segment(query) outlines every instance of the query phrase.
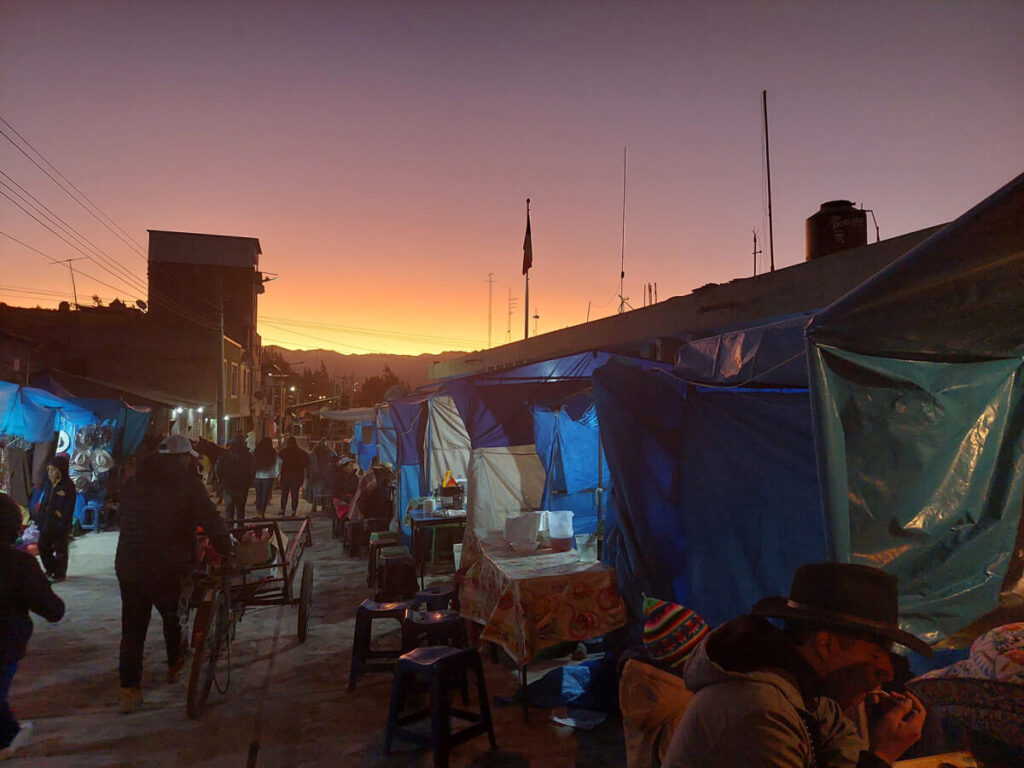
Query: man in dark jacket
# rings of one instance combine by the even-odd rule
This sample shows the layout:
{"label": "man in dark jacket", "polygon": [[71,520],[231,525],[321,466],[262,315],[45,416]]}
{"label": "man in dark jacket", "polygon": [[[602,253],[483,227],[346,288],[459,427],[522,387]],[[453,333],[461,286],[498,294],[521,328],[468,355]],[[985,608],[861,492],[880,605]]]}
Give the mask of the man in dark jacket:
{"label": "man in dark jacket", "polygon": [[245,505],[249,490],[253,484],[256,472],[255,460],[246,445],[244,436],[236,434],[232,440],[228,450],[218,461],[216,469],[222,486],[225,504],[225,516],[229,521],[234,519],[243,520],[245,516]]}
{"label": "man in dark jacket", "polygon": [[62,581],[67,577],[69,542],[72,531],[74,512],[77,494],[75,487],[69,476],[69,462],[66,454],[58,454],[51,459],[47,467],[48,479],[44,485],[42,495],[33,519],[40,531],[38,545],[40,556],[47,575],[54,581]]}
{"label": "man in dark jacket", "polygon": [[303,484],[305,471],[310,465],[310,456],[299,447],[295,438],[290,436],[280,454],[281,461],[280,482],[281,491],[280,510],[283,516],[286,511],[286,505],[289,495],[291,496],[291,512],[293,516],[297,513],[300,490]]}
{"label": "man in dark jacket", "polygon": [[[911,695],[872,693],[894,677],[889,652],[894,641],[929,657],[932,651],[924,642],[898,628],[897,578],[868,566],[834,563],[802,565],[795,574],[789,597],[766,598],[754,606],[753,614],[730,621],[710,633],[687,661],[684,672],[686,686],[694,693],[671,740],[662,765],[666,768],[708,768],[727,765],[770,766],[777,768],[886,768],[919,739],[925,718],[923,705]],[[870,697],[877,700],[869,719],[867,739],[861,737],[845,713]],[[765,617],[786,619],[786,630],[776,629]]]}
{"label": "man in dark jacket", "polygon": [[171,435],[162,442],[156,454],[145,459],[135,476],[122,488],[119,516],[120,533],[114,564],[122,596],[122,633],[119,668],[122,712],[131,713],[142,703],[141,684],[144,644],[152,608],[156,607],[162,618],[168,665],[168,682],[175,682],[185,661],[178,610],[183,580],[189,578],[194,565],[197,527],[202,527],[219,553],[228,557],[231,552],[231,543],[225,527],[203,484],[191,467],[192,458],[198,456],[185,435]]}
{"label": "man in dark jacket", "polygon": [[14,548],[20,529],[22,518],[18,505],[7,494],[0,493],[0,760],[8,758],[31,737],[32,723],[18,724],[8,704],[9,690],[19,662],[24,656],[33,629],[29,611],[35,612],[50,622],[60,621],[64,613],[65,607],[61,599],[55,595],[35,558]]}

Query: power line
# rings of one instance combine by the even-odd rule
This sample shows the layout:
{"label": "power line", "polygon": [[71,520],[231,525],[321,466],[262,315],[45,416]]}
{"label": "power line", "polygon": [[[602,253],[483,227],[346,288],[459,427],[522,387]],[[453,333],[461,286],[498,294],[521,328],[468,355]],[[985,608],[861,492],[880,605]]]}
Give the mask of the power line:
{"label": "power line", "polygon": [[[15,129],[7,120],[0,116],[0,121],[62,179],[104,219],[102,219],[73,194],[66,187],[44,168],[0,127],[0,133],[20,152],[74,201],[147,263],[151,270],[155,266],[166,276],[187,290],[192,290],[189,286],[165,269],[157,265],[150,264],[146,249],[133,238],[74,184],[30,142]],[[220,308],[203,297],[196,297],[213,310],[220,312]],[[103,254],[121,269],[130,274],[133,274],[110,255]],[[189,311],[179,304],[178,314],[185,318]],[[162,297],[165,304],[176,303],[168,297]],[[149,298],[152,303],[154,298],[150,294]]]}
{"label": "power line", "polygon": [[[145,248],[135,241],[121,228],[69,180],[38,150],[13,127],[7,120],[0,116],[0,121],[5,125],[26,145],[62,179],[84,199],[89,205],[111,223],[109,225],[76,197],[72,193],[1,129],[0,133],[6,138],[27,158],[85,210],[129,247],[146,260]],[[119,233],[124,232],[124,237]]]}
{"label": "power line", "polygon": [[0,179],[0,184],[6,187],[17,195],[37,212],[63,231],[80,243],[87,246],[99,256],[105,257],[107,261],[113,264],[121,273],[116,273],[106,266],[97,262],[98,265],[109,273],[127,283],[133,283],[137,286],[141,285],[145,290],[145,281],[140,278],[107,254],[86,237],[26,190],[20,184],[7,174],[0,170],[0,175],[8,179],[20,192],[16,191],[8,184]]}
{"label": "power line", "polygon": [[[219,327],[201,316],[182,312],[176,309],[175,305],[160,295],[150,295],[150,303],[155,304],[187,321],[207,330],[218,331]],[[47,259],[52,263],[62,263],[62,261],[40,250],[29,245],[5,232],[0,231],[1,235]],[[79,274],[99,284],[118,292],[122,289],[110,284],[92,275],[79,271]],[[4,194],[1,189],[0,194]]]}

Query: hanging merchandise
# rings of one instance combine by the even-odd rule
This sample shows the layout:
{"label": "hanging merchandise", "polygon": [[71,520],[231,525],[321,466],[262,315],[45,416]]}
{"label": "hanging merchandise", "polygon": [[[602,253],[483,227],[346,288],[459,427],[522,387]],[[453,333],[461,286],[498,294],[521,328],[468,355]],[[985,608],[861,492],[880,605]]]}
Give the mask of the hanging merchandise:
{"label": "hanging merchandise", "polygon": [[75,447],[70,463],[70,476],[78,492],[87,496],[92,500],[102,500],[106,493],[107,473],[116,465],[111,453],[114,434],[110,426],[101,424],[90,424],[74,430],[72,441]]}

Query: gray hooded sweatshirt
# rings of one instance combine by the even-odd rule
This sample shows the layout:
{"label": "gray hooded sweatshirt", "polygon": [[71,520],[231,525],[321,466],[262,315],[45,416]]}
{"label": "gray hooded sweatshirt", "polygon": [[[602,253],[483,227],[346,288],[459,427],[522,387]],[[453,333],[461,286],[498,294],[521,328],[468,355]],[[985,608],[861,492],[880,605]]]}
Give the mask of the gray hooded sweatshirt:
{"label": "gray hooded sweatshirt", "polygon": [[819,678],[782,632],[762,618],[745,616],[719,627],[700,644],[686,664],[684,674],[686,685],[694,694],[670,742],[662,768],[717,768],[722,767],[769,768],[879,768],[889,764],[866,751],[866,745],[835,701],[824,695]]}

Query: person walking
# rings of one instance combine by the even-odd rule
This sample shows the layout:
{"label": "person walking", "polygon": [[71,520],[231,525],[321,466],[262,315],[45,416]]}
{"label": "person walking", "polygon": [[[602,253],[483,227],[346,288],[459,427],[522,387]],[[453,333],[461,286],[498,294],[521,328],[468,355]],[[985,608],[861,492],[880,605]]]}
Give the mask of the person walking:
{"label": "person walking", "polygon": [[34,612],[51,622],[57,622],[63,617],[65,609],[63,601],[54,593],[36,559],[29,554],[17,550],[14,546],[20,532],[22,517],[19,506],[6,494],[0,492],[0,760],[7,760],[30,741],[33,723],[18,723],[9,705],[9,690],[19,663],[24,657],[33,628],[29,613]]}
{"label": "person walking", "polygon": [[248,449],[243,435],[239,433],[233,437],[228,450],[217,462],[217,472],[222,485],[225,504],[225,516],[227,520],[243,520],[245,516],[245,506],[249,490],[253,483],[256,471],[255,461]]}
{"label": "person walking", "polygon": [[33,519],[40,531],[38,548],[46,575],[54,581],[63,581],[66,577],[69,558],[69,542],[72,531],[77,492],[69,476],[69,461],[66,454],[57,454],[48,463],[47,476],[36,512]]}
{"label": "person walking", "polygon": [[161,616],[168,663],[168,683],[176,682],[187,657],[184,651],[178,611],[184,581],[190,577],[194,564],[197,527],[201,527],[218,553],[226,557],[231,556],[231,542],[224,524],[204,485],[195,473],[191,460],[199,457],[186,436],[176,434],[168,436],[161,444],[157,454],[144,459],[135,476],[122,488],[119,516],[120,533],[115,558],[115,572],[119,581],[122,604],[122,631],[119,660],[120,704],[123,714],[134,712],[142,703],[141,682],[145,639],[154,605]]}
{"label": "person walking", "polygon": [[336,467],[337,454],[325,440],[321,439],[315,447],[310,456],[310,486],[309,491],[312,510],[315,514],[319,502],[324,510],[329,506],[332,492]]}
{"label": "person walking", "polygon": [[268,506],[275,478],[280,474],[281,461],[269,437],[264,437],[257,444],[253,453],[256,467],[255,479],[256,501],[256,508],[260,517],[264,517]]}
{"label": "person walking", "polygon": [[281,495],[280,508],[281,514],[285,515],[287,499],[291,496],[291,515],[296,515],[300,491],[303,483],[305,470],[310,464],[309,455],[299,447],[294,437],[290,436],[280,454],[281,463],[280,478]]}

